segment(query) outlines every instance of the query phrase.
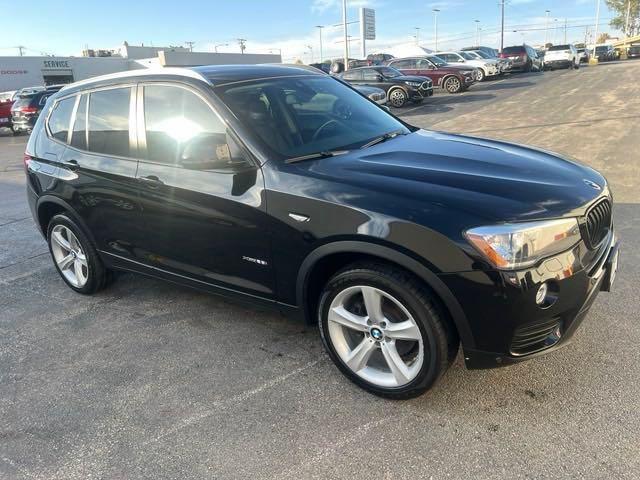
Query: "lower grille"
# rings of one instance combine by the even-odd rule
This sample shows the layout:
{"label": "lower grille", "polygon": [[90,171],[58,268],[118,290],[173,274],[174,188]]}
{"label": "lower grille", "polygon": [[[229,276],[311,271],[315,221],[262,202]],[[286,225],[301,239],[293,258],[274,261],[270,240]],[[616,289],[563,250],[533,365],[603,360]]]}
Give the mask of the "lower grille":
{"label": "lower grille", "polygon": [[607,235],[611,226],[612,212],[611,202],[607,199],[603,199],[592,207],[587,214],[585,223],[586,233],[586,244],[592,249],[596,248],[604,239]]}
{"label": "lower grille", "polygon": [[544,322],[520,327],[514,332],[511,348],[512,355],[524,355],[533,353],[550,347],[557,343],[561,337],[561,321],[556,318]]}

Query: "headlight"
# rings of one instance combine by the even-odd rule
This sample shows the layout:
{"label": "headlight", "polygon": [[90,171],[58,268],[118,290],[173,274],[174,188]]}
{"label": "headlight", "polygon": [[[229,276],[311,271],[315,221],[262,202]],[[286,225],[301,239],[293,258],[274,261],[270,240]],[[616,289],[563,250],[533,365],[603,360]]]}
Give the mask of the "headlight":
{"label": "headlight", "polygon": [[463,73],[462,74],[466,76],[475,74],[473,70],[465,70],[461,72]]}
{"label": "headlight", "polygon": [[578,223],[575,218],[491,226],[474,228],[466,231],[465,235],[469,242],[498,269],[517,269],[532,265],[542,258],[567,250],[580,240],[580,233]]}
{"label": "headlight", "polygon": [[415,87],[420,87],[420,86],[422,83],[421,82],[409,81],[405,81],[404,83],[410,86]]}

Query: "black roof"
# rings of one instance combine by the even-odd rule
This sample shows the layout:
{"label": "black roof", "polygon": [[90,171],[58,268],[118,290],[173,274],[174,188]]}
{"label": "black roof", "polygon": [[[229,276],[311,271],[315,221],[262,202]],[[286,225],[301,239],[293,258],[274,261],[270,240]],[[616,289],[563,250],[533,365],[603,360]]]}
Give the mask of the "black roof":
{"label": "black roof", "polygon": [[289,65],[264,64],[260,65],[216,65],[193,67],[192,69],[205,77],[215,85],[265,78],[282,77],[296,75],[323,75],[323,73],[311,67],[300,65]]}

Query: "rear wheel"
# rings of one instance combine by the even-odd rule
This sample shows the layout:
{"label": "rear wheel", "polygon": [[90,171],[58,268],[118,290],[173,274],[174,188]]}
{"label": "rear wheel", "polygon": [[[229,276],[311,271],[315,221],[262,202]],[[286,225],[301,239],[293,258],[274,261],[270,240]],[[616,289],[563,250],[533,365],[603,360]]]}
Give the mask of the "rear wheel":
{"label": "rear wheel", "polygon": [[47,239],[51,255],[58,272],[67,285],[76,292],[84,294],[90,294],[95,293],[105,287],[112,278],[112,273],[105,268],[92,243],[77,224],[65,214],[54,215],[49,223],[47,234]]}
{"label": "rear wheel", "polygon": [[405,91],[400,88],[395,88],[397,89],[392,90],[389,94],[388,100],[391,105],[396,108],[400,108],[404,106],[408,100],[408,96]]}
{"label": "rear wheel", "polygon": [[456,77],[452,76],[445,79],[443,86],[445,90],[449,93],[457,93],[461,91],[463,86],[462,87],[462,82]]}
{"label": "rear wheel", "polygon": [[336,275],[329,281],[322,294],[319,309],[319,326],[325,348],[336,365],[349,379],[371,393],[390,398],[401,399],[414,397],[431,388],[447,369],[450,359],[457,352],[458,342],[435,303],[419,282],[402,271],[373,262],[349,267]]}

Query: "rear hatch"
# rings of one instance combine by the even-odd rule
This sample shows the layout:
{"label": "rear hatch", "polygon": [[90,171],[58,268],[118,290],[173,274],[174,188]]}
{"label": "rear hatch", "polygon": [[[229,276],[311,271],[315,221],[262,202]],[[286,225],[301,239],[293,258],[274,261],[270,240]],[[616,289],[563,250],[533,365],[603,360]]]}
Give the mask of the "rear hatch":
{"label": "rear hatch", "polygon": [[523,60],[526,58],[526,51],[524,47],[505,47],[500,55],[500,58],[507,59],[514,61]]}
{"label": "rear hatch", "polygon": [[556,45],[558,46],[553,46],[548,49],[545,55],[545,62],[554,61],[571,60],[572,53],[569,45]]}
{"label": "rear hatch", "polygon": [[20,95],[11,108],[11,113],[13,122],[17,122],[24,121],[36,114],[38,110],[37,99],[38,93],[26,94]]}

